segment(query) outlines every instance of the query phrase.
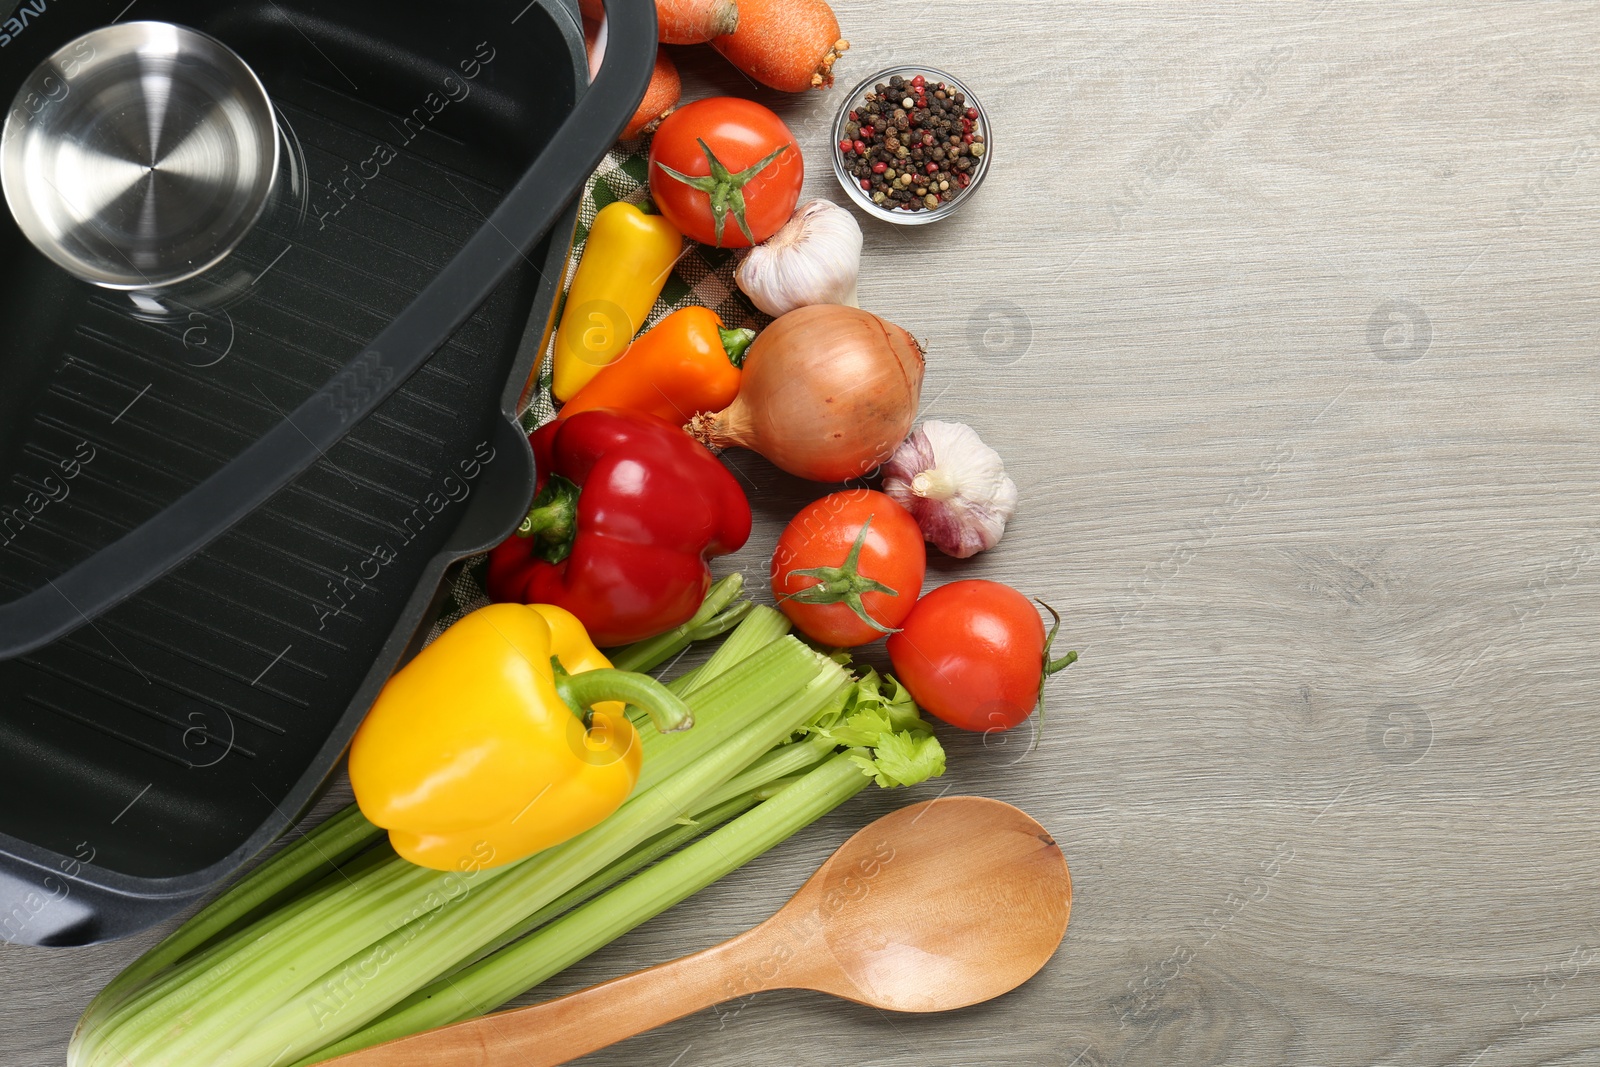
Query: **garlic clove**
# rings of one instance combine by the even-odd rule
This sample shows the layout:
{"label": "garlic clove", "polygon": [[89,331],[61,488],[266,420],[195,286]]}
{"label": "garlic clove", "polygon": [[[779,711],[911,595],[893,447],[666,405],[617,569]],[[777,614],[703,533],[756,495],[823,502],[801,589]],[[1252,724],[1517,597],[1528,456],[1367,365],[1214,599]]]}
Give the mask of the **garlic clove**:
{"label": "garlic clove", "polygon": [[951,556],[965,559],[998,543],[1018,504],[1017,486],[1005,472],[1001,457],[966,424],[929,420],[904,441],[883,468],[883,490],[914,516],[926,539]]}
{"label": "garlic clove", "polygon": [[775,317],[800,307],[821,304],[847,304],[854,307],[863,240],[859,224],[849,211],[825,200],[813,200],[801,206],[784,226],[766,242],[750,250],[735,272],[736,283],[760,310]]}

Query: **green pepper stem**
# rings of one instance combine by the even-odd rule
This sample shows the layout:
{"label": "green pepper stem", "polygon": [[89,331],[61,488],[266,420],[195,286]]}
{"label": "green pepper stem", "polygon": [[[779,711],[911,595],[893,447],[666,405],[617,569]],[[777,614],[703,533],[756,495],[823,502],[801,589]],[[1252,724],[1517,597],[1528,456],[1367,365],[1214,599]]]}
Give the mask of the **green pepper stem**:
{"label": "green pepper stem", "polygon": [[756,331],[747,328],[733,329],[719,328],[719,336],[731,364],[737,368],[742,368],[747,350],[757,335]]}
{"label": "green pepper stem", "polygon": [[689,729],[693,724],[692,712],[687,704],[654,679],[642,674],[603,668],[574,674],[555,673],[555,685],[563,700],[587,723],[593,704],[611,701],[621,701],[640,707],[651,716],[658,732],[663,734]]}
{"label": "green pepper stem", "polygon": [[533,501],[529,511],[516,531],[517,537],[531,539],[533,553],[547,562],[559,563],[570,554],[577,529],[577,510],[580,488],[570,480],[560,475],[551,475]]}
{"label": "green pepper stem", "polygon": [[893,634],[900,631],[884,626],[868,614],[861,599],[864,593],[875,592],[890,596],[898,596],[898,591],[882,583],[864,576],[859,572],[859,558],[873,517],[869,516],[864,523],[843,564],[837,567],[820,567],[792,570],[788,577],[812,577],[817,583],[782,598],[805,604],[820,605],[844,603],[865,623],[880,633]]}

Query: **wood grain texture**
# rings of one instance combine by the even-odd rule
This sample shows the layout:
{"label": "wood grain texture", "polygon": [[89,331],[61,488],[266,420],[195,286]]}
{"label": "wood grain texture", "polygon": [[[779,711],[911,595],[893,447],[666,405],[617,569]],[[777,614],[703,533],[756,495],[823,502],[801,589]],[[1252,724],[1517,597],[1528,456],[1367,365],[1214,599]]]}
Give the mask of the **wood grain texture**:
{"label": "wood grain texture", "polygon": [[[979,575],[1008,581],[1061,607],[1082,661],[1054,683],[1043,739],[948,736],[950,774],[910,794],[869,793],[745,869],[546,985],[538,1000],[716,943],[768,915],[839,842],[874,816],[946,788],[1015,802],[1051,830],[1071,864],[1077,896],[1068,939],[1052,964],[1013,996],[941,1017],[894,1017],[804,993],[773,993],[688,1018],[584,1060],[595,1066],[1115,1064],[1581,1065],[1600,1061],[1600,780],[1600,659],[1600,211],[1600,27],[1593,6],[1520,3],[1090,4],[839,0],[851,48],[834,91],[775,103],[807,142],[809,194],[839,197],[823,152],[831,113],[852,80],[894,63],[927,62],[969,79],[997,120],[994,167],[981,192],[953,221],[919,231],[869,224],[861,303],[914,331],[930,349],[926,414],[969,421],[1006,457],[1024,504],[1003,545],[973,562],[934,561],[930,582]],[[0,1064],[57,1064],[74,1019],[92,993],[157,935],[109,946],[53,953],[0,945]],[[757,574],[784,519],[818,491],[738,455],[758,512],[757,534],[734,562]],[[682,51],[689,91],[750,89],[712,55]]]}

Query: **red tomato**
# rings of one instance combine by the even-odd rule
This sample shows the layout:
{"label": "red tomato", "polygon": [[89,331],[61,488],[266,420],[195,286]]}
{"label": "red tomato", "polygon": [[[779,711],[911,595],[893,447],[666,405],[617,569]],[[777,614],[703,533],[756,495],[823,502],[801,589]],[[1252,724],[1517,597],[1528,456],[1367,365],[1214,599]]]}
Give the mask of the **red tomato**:
{"label": "red tomato", "polygon": [[1039,702],[1043,677],[1074,662],[1076,652],[1049,663],[1049,641],[1035,605],[1015,589],[992,581],[966,580],[939,587],[923,597],[904,621],[901,632],[890,637],[887,646],[894,672],[922,708],[951,725],[974,731],[1005,730],[1024,722]]}
{"label": "red tomato", "polygon": [[913,517],[889,497],[876,491],[857,489],[832,494],[803,509],[788,525],[779,539],[771,564],[772,588],[781,609],[804,634],[823,644],[850,648],[871,642],[900,624],[913,608],[922,587],[927,559],[923,536]]}
{"label": "red tomato", "polygon": [[[649,157],[649,179],[652,198],[663,216],[687,236],[702,243],[737,248],[749,247],[770,238],[793,214],[803,182],[805,162],[792,132],[774,112],[752,101],[730,97],[717,97],[695,101],[678,109],[663,120],[653,137]],[[720,226],[712,207],[713,167],[700,140],[728,173],[722,193],[743,192],[743,209],[734,196]],[[779,155],[759,171],[751,170],[775,152]],[[672,170],[690,181],[672,175]]]}

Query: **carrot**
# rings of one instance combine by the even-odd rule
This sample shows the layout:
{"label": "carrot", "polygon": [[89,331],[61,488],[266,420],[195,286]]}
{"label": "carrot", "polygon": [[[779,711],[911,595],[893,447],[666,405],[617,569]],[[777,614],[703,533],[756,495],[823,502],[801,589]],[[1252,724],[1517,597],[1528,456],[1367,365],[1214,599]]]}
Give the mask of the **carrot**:
{"label": "carrot", "polygon": [[676,65],[665,49],[658,49],[654,70],[646,94],[637,111],[622,133],[624,139],[634,138],[653,131],[662,120],[675,109],[682,92],[681,78]]}
{"label": "carrot", "polygon": [[[736,0],[656,0],[658,24],[658,41],[670,44],[693,44],[707,42],[718,36],[734,32],[739,22],[739,6]],[[585,18],[599,20],[603,10],[601,0],[581,0],[580,7]]]}
{"label": "carrot", "polygon": [[[645,95],[634,115],[622,132],[621,139],[631,139],[653,131],[660,121],[673,111],[681,96],[682,88],[681,79],[675,63],[665,50],[658,48],[653,73]],[[586,45],[588,52],[592,77],[603,59],[605,36],[603,25],[586,19],[584,23]]]}
{"label": "carrot", "polygon": [[827,0],[739,0],[739,24],[734,32],[712,40],[713,47],[747,75],[772,88],[792,92],[832,86],[832,65],[849,46],[849,42],[840,38],[840,26]]}

